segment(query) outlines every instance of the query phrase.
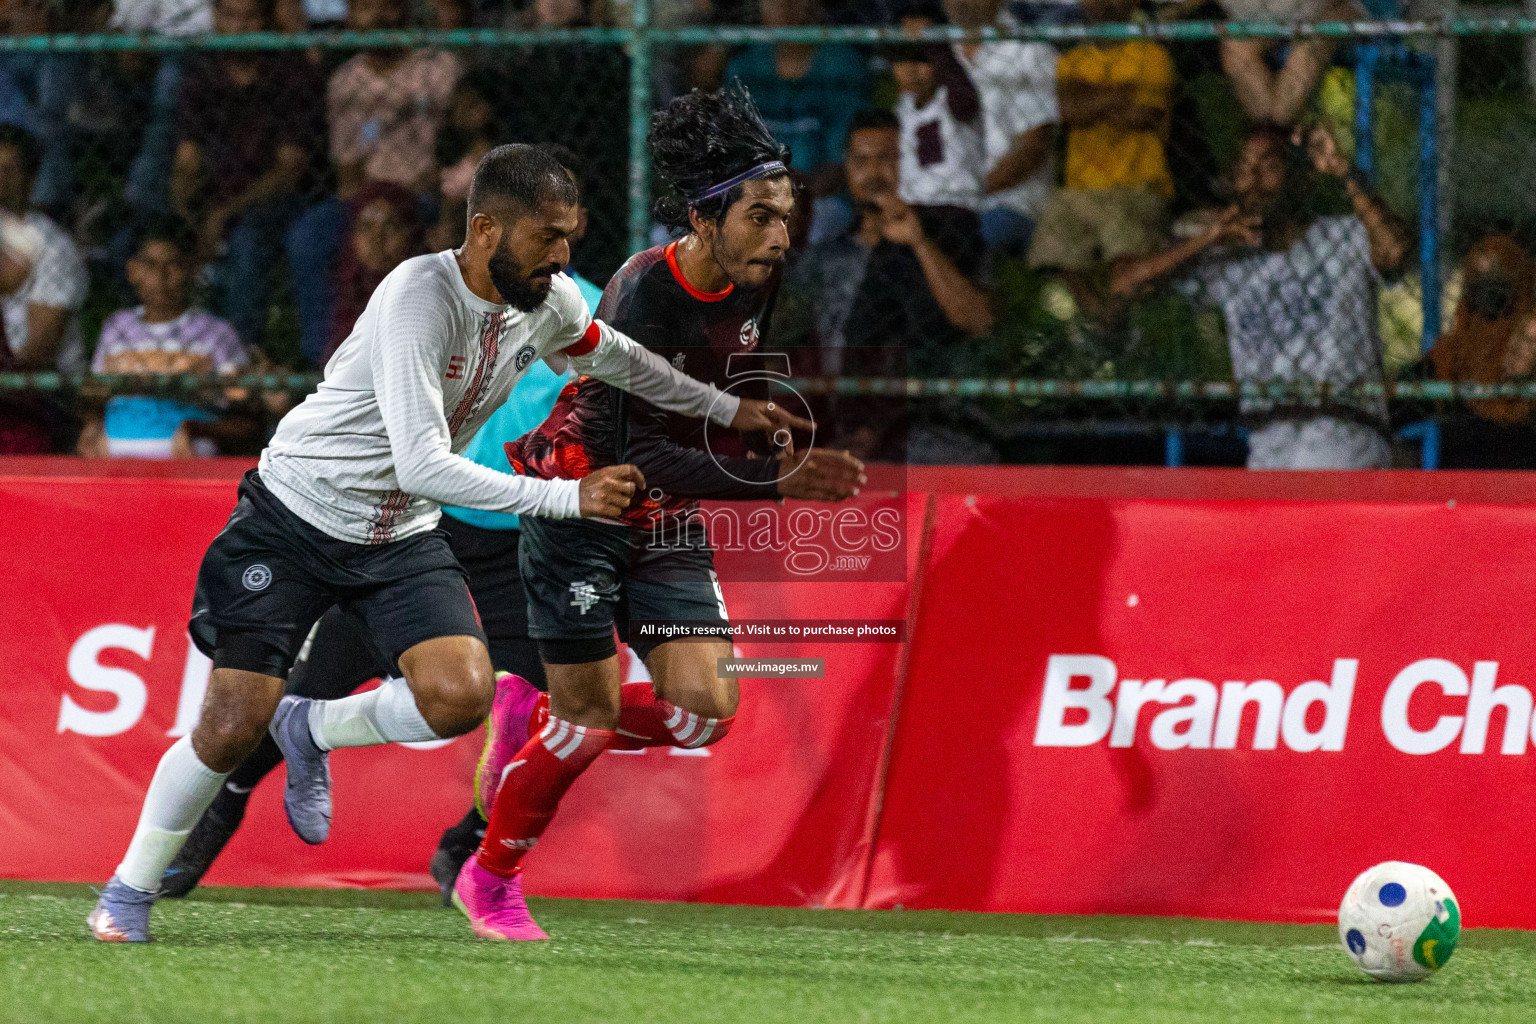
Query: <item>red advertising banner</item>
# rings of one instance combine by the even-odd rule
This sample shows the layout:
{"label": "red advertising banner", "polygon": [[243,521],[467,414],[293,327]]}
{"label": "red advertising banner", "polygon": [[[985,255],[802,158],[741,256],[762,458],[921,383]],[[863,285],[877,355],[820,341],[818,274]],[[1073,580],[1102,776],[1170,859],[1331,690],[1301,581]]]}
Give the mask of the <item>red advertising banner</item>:
{"label": "red advertising banner", "polygon": [[[528,868],[530,890],[541,894],[807,905],[1174,914],[1281,920],[1330,919],[1349,880],[1369,863],[1398,858],[1426,863],[1456,887],[1472,924],[1536,927],[1520,868],[1536,853],[1531,624],[1536,618],[1527,539],[1536,534],[1536,478],[1517,474],[1253,474],[1219,471],[913,469],[906,498],[905,583],[726,583],[733,619],[906,619],[905,643],[739,642],[743,656],[825,658],[825,679],[744,680],[741,711],[729,741],[703,751],[610,752],[575,786]],[[240,464],[203,463],[187,469],[67,460],[1,460],[0,664],[0,877],[104,881],[122,854],[159,753],[194,723],[209,664],[186,641],[185,622],[199,558],[231,508]],[[336,823],[329,843],[309,848],[288,832],[278,784],[263,787],[244,828],[208,880],[214,884],[420,886],[436,835],[465,810],[478,735],[428,749],[378,748],[336,755]]]}
{"label": "red advertising banner", "polygon": [[[0,595],[0,658],[9,678],[0,692],[0,877],[100,882],[110,875],[133,830],[144,791],[163,750],[194,725],[210,667],[184,633],[202,552],[227,518],[244,464],[193,467],[204,479],[180,478],[151,462],[147,477],[80,476],[86,464],[72,460],[0,460],[0,547],[6,563]],[[826,679],[744,679],[742,703],[730,741],[708,749],[608,753],[575,787],[527,868],[530,891],[545,894],[799,904],[849,904],[857,897],[869,796],[887,733],[898,644],[755,643],[742,640],[742,655],[825,657]],[[346,750],[334,755],[335,817],[331,840],[312,849],[293,836],[282,813],[280,778],[258,791],[243,828],[207,879],[210,884],[426,886],[425,866],[440,833],[469,807],[479,731],[444,745]],[[734,618],[758,620],[901,620],[907,615],[905,583],[776,585],[726,582],[725,597]],[[643,678],[644,665],[626,658],[631,678]]]}
{"label": "red advertising banner", "polygon": [[1116,912],[1281,920],[1330,920],[1355,872],[1389,858],[1425,863],[1452,883],[1476,925],[1536,926],[1521,865],[1536,859],[1536,774],[1532,770],[1532,538],[1536,508],[1460,501],[1358,502],[939,497],[865,905],[1072,913]]}

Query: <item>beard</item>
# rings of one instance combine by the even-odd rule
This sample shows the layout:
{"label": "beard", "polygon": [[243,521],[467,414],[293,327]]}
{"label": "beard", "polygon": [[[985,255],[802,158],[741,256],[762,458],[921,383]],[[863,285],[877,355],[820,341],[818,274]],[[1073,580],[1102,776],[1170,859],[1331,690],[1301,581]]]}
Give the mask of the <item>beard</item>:
{"label": "beard", "polygon": [[522,312],[531,312],[543,303],[550,293],[553,274],[559,271],[559,267],[550,265],[540,268],[533,274],[524,274],[504,241],[488,262],[489,276],[504,302]]}
{"label": "beard", "polygon": [[752,259],[750,250],[734,248],[721,233],[715,236],[712,253],[716,263],[725,272],[728,279],[733,285],[750,288],[761,286],[762,280],[756,279],[760,273],[764,279],[782,262],[782,256],[778,259]]}

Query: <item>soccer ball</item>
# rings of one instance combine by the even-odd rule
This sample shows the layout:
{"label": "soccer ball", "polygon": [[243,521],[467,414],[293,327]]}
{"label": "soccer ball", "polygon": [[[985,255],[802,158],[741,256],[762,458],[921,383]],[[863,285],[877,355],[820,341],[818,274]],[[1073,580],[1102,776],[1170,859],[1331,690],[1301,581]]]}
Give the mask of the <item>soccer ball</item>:
{"label": "soccer ball", "polygon": [[1453,953],[1459,937],[1461,916],[1458,904],[1447,884],[1432,871],[1419,865],[1391,860],[1368,869],[1356,878],[1345,894],[1339,912],[1339,937],[1356,965],[1373,978],[1390,982],[1421,981],[1445,964]]}

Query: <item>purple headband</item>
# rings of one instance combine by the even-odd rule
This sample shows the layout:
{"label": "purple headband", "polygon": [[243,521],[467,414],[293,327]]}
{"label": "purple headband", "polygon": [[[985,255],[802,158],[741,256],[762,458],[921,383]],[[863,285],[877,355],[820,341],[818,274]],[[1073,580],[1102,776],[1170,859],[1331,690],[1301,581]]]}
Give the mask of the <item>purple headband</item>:
{"label": "purple headband", "polygon": [[713,186],[699,193],[688,197],[689,204],[694,205],[724,194],[741,184],[768,175],[788,170],[783,162],[775,160],[760,164],[721,183]]}

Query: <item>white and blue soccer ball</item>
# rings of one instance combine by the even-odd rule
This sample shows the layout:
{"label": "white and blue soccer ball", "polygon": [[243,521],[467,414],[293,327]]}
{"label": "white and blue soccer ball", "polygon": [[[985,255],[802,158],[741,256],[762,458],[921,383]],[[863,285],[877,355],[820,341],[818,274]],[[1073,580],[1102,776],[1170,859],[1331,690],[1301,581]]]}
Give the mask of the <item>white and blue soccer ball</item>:
{"label": "white and blue soccer ball", "polygon": [[1421,981],[1444,965],[1453,954],[1459,938],[1461,915],[1459,905],[1446,882],[1424,866],[1392,860],[1368,869],[1356,878],[1345,894],[1339,912],[1339,938],[1356,965],[1367,974],[1383,982]]}

